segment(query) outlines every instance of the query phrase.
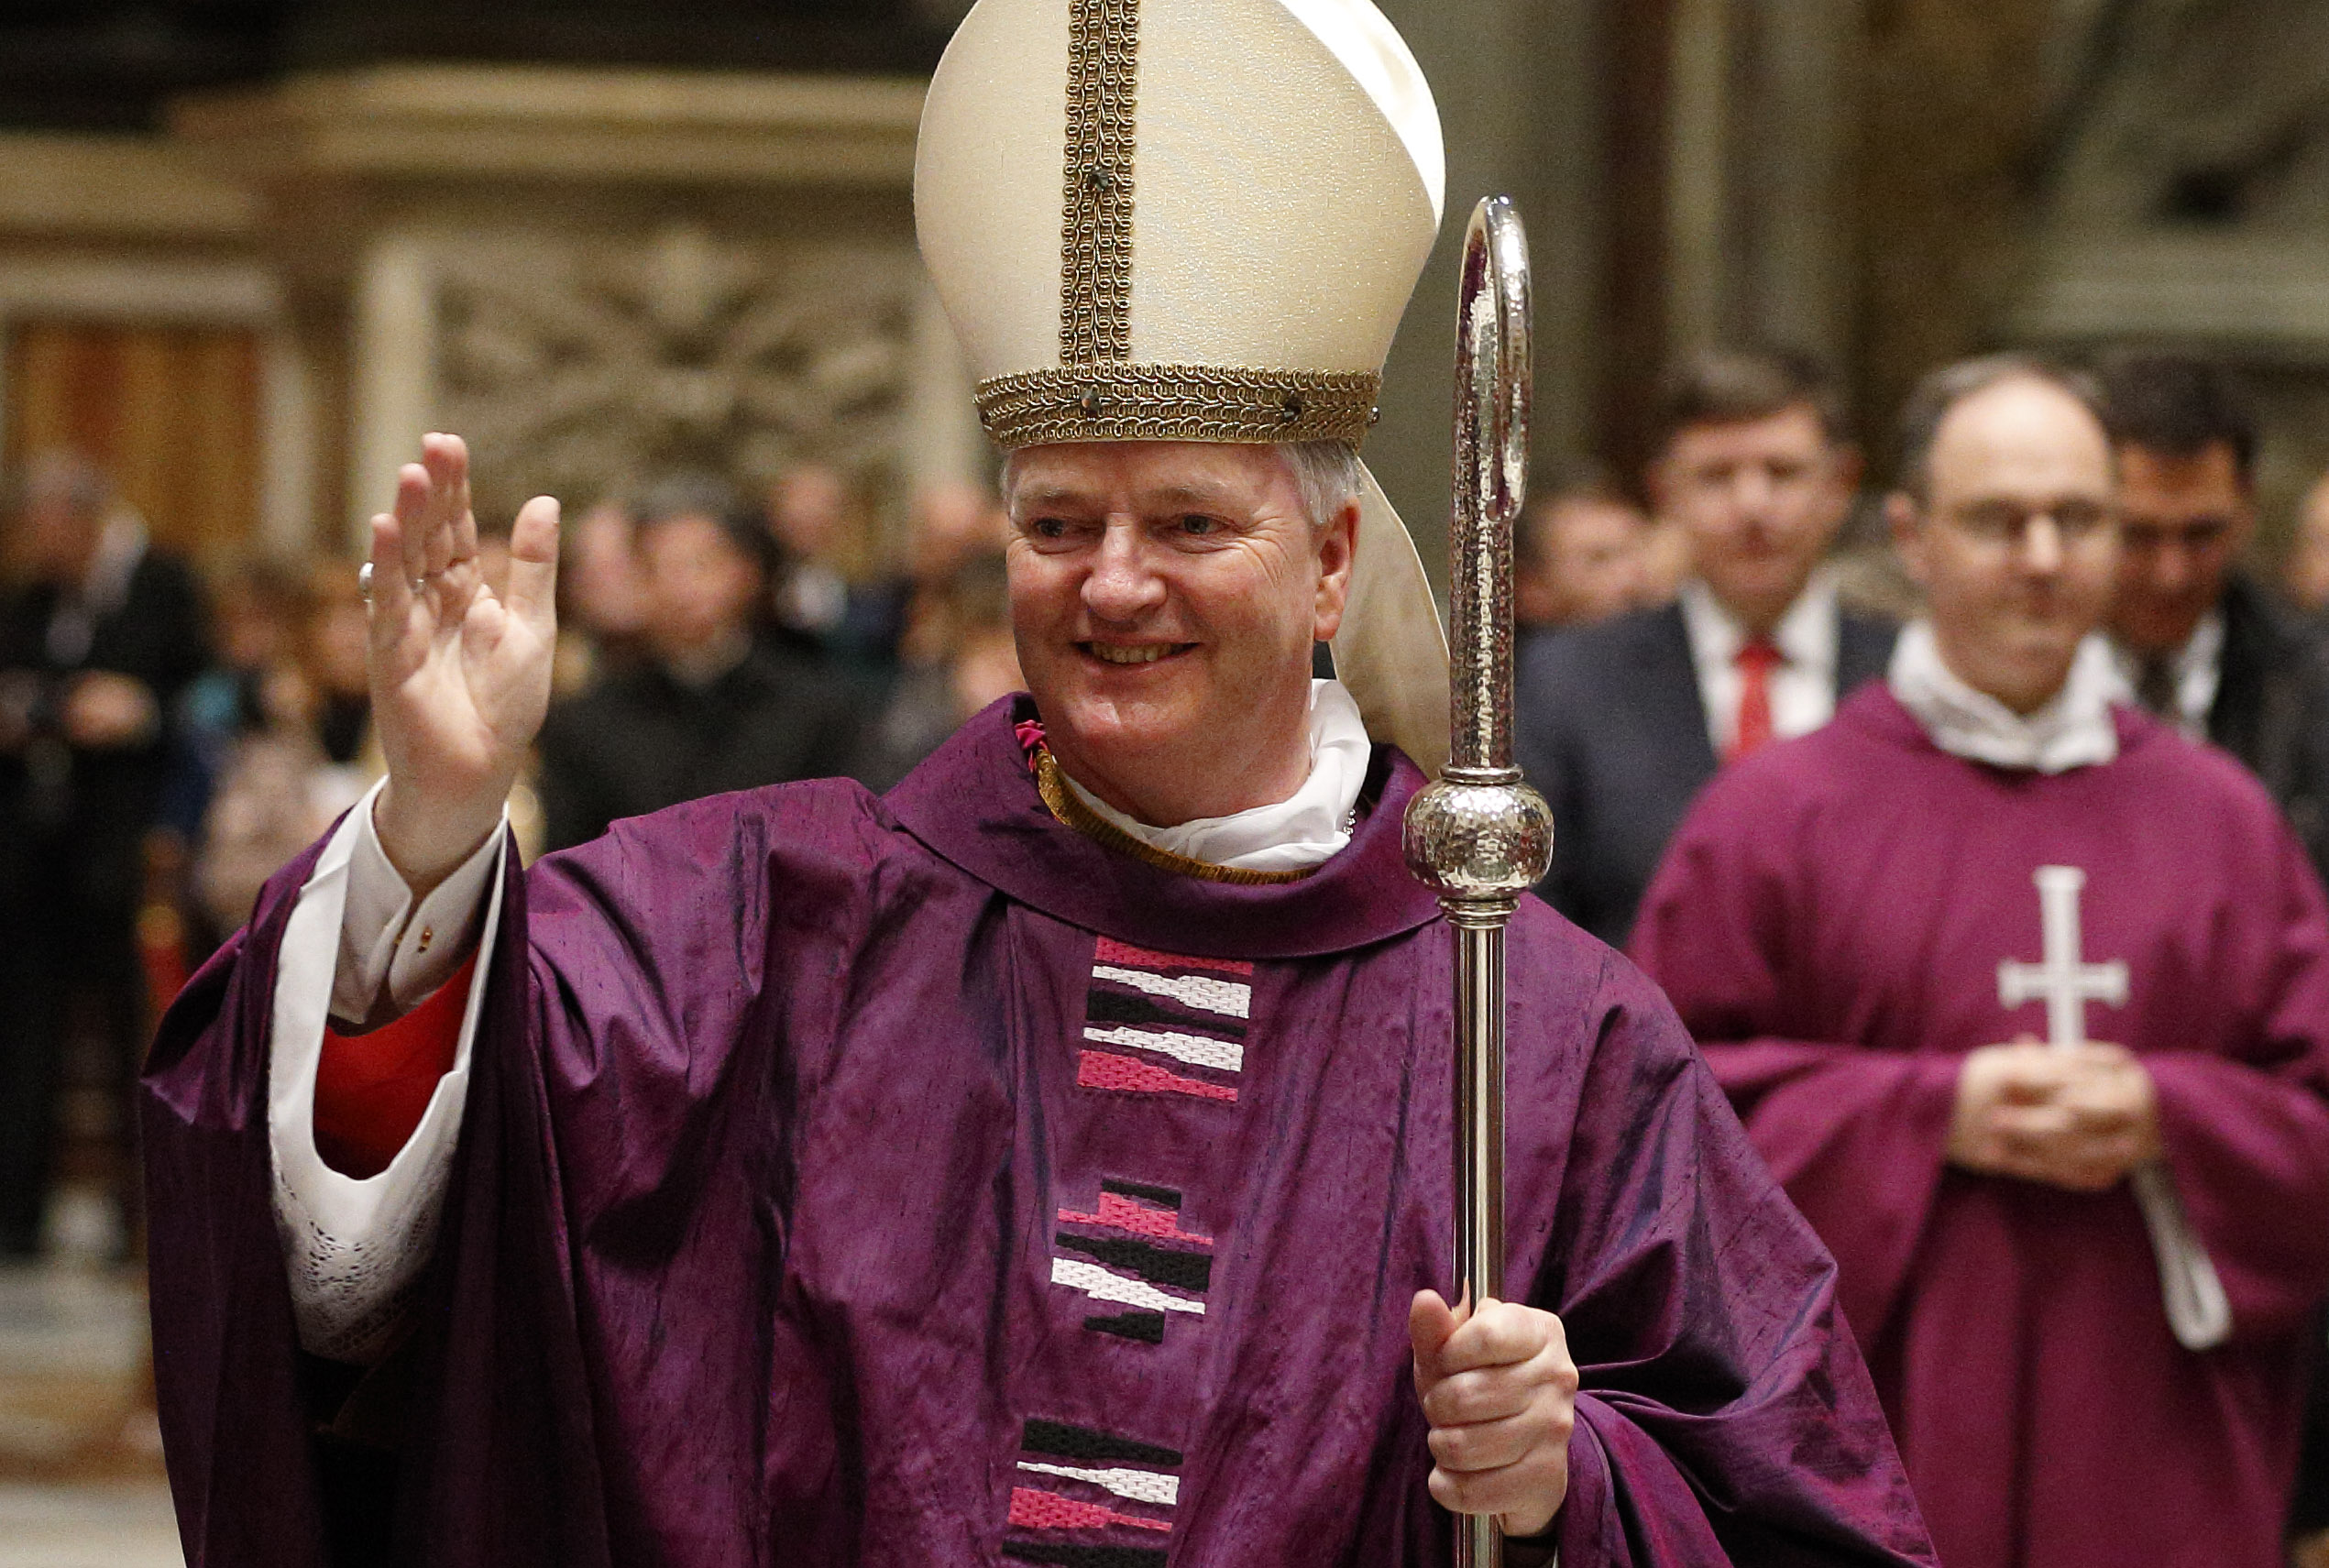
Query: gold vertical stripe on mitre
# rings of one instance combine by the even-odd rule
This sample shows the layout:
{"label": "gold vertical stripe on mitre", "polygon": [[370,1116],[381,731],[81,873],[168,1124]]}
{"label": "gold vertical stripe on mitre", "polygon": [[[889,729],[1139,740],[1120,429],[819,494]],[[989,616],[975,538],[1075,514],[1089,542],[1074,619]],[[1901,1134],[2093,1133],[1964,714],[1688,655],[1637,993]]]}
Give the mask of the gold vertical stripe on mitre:
{"label": "gold vertical stripe on mitre", "polygon": [[1127,359],[1131,354],[1129,326],[1137,93],[1138,0],[1070,0],[1071,34],[1064,178],[1061,360],[1070,367]]}

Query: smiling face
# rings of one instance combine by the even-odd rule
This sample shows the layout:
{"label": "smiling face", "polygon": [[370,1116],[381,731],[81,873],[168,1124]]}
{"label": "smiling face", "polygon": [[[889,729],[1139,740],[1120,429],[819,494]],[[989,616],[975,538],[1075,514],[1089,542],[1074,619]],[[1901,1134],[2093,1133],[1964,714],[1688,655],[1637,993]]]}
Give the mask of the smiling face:
{"label": "smiling face", "polygon": [[1157,826],[1222,815],[1289,798],[1307,777],[1309,686],[1313,644],[1336,632],[1346,601],[1357,520],[1355,501],[1322,526],[1313,525],[1286,455],[1269,447],[1186,443],[1110,443],[1033,447],[1017,454],[1006,479],[1012,530],[1006,557],[1018,662],[1045,721],[1049,748],[1071,777],[1114,807]]}
{"label": "smiling face", "polygon": [[2215,442],[2191,455],[2161,454],[2133,444],[2119,448],[2123,552],[2111,626],[2122,642],[2142,653],[2170,652],[2182,647],[2223,596],[2227,574],[2254,531],[2255,502],[2229,442]]}

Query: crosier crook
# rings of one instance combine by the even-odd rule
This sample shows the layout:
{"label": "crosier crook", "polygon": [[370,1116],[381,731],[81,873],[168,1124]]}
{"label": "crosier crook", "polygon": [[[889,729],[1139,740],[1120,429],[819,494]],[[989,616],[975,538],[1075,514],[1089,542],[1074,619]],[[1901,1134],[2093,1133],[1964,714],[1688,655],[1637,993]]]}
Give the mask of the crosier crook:
{"label": "crosier crook", "polygon": [[[1451,748],[1443,777],[1412,801],[1403,823],[1403,849],[1410,872],[1435,893],[1455,933],[1455,1300],[1475,1306],[1485,1298],[1503,1299],[1505,924],[1549,866],[1554,834],[1549,807],[1513,763],[1513,531],[1526,494],[1528,418],[1532,394],[1529,269],[1524,227],[1508,198],[1481,201],[1468,225],[1459,286],[1451,530]],[[1493,1515],[1467,1515],[1456,1521],[1456,1568],[1494,1568],[1501,1556],[1500,1524]]]}

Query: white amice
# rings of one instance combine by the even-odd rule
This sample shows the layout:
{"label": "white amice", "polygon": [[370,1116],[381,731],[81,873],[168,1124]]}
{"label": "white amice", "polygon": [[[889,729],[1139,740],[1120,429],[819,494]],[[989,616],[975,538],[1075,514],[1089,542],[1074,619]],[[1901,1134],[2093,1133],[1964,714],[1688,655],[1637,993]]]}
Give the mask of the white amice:
{"label": "white amice", "polygon": [[1349,843],[1354,812],[1371,762],[1371,742],[1357,703],[1338,681],[1313,681],[1309,725],[1312,768],[1302,785],[1286,801],[1163,828],[1142,823],[1096,799],[1061,770],[1083,804],[1104,820],[1140,842],[1181,857],[1220,866],[1259,871],[1301,871],[1322,863]]}

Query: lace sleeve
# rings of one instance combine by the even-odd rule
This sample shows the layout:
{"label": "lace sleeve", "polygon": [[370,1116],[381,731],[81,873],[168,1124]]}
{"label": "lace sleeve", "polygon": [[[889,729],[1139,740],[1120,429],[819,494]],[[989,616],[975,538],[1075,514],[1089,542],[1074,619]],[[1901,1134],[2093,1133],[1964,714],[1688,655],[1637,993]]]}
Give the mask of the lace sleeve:
{"label": "lace sleeve", "polygon": [[[313,1131],[315,1085],[343,939],[341,930],[349,894],[350,866],[371,805],[368,796],[337,830],[302,892],[285,934],[276,979],[268,1113],[274,1169],[274,1201],[300,1342],[312,1354],[339,1361],[365,1362],[386,1351],[433,1247],[464,1109],[473,1045],[488,979],[482,963],[467,1003],[453,1067],[439,1082],[417,1129],[386,1170],[368,1179],[352,1179],[330,1168],[316,1152]],[[491,840],[491,872],[478,942],[489,953],[495,939],[504,895],[506,823]]]}

